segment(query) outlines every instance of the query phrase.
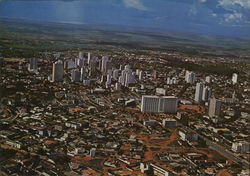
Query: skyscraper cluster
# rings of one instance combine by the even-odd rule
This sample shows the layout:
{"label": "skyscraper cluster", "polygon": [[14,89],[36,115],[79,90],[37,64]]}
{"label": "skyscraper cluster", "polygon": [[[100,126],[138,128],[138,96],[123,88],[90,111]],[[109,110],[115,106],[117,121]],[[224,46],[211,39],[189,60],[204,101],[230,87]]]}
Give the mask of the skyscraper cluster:
{"label": "skyscraper cluster", "polygon": [[122,69],[121,76],[119,78],[118,82],[122,85],[127,87],[131,84],[136,82],[135,77],[135,73],[131,70],[129,65],[126,65],[124,69],[123,71]]}

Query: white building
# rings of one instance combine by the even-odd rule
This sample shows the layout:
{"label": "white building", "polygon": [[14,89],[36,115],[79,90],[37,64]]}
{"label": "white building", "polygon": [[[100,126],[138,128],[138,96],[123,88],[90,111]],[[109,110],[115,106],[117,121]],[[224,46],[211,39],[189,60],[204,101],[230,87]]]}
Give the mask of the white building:
{"label": "white building", "polygon": [[245,141],[240,141],[242,142],[236,142],[232,144],[232,151],[239,153],[249,153],[250,151],[250,143],[249,143]]}
{"label": "white building", "polygon": [[63,81],[63,76],[64,72],[63,63],[62,61],[58,61],[54,63],[53,63],[52,78],[52,82],[58,82]]}
{"label": "white building", "polygon": [[83,81],[86,75],[85,76],[86,73],[85,68],[81,68],[80,71],[81,76],[80,77],[80,81]]}
{"label": "white building", "polygon": [[138,75],[139,75],[139,81],[142,81],[144,79],[144,75],[145,75],[143,71],[140,71]]}
{"label": "white building", "polygon": [[119,82],[124,86],[128,87],[130,84],[135,83],[135,74],[133,74],[132,70],[131,70],[129,65],[126,65],[124,70],[122,72],[120,77],[119,78]]}
{"label": "white building", "polygon": [[148,171],[152,169],[154,175],[161,176],[172,176],[173,174],[169,171],[164,168],[161,167],[151,163],[152,164],[148,163],[140,163],[140,170],[142,173],[146,173]]}
{"label": "white building", "polygon": [[195,96],[194,100],[198,103],[200,103],[202,101],[202,97],[204,85],[201,83],[197,83],[196,86]]}
{"label": "white building", "polygon": [[196,82],[196,76],[194,72],[186,71],[185,77],[185,81],[188,83],[192,84]]}
{"label": "white building", "polygon": [[205,78],[205,82],[209,84],[210,82],[211,84],[211,77],[210,76],[206,76]]}
{"label": "white building", "polygon": [[208,101],[210,99],[211,95],[211,88],[210,88],[206,86],[206,87],[203,88],[202,97],[202,101]]}
{"label": "white building", "polygon": [[233,72],[232,79],[232,83],[235,84],[237,83],[238,78],[238,74],[234,73]]}
{"label": "white building", "polygon": [[166,118],[168,119],[163,119],[162,124],[164,127],[169,128],[173,128],[177,126],[177,121],[175,119],[171,118]]}
{"label": "white building", "polygon": [[110,85],[112,80],[112,77],[109,73],[107,76],[106,84],[109,85]]}
{"label": "white building", "polygon": [[212,98],[211,100],[210,98],[209,107],[209,111],[208,115],[211,117],[218,116],[220,115],[221,107],[221,101],[214,98]]}
{"label": "white building", "polygon": [[106,73],[108,68],[108,63],[109,59],[108,56],[104,56],[102,57],[101,66],[101,71],[104,73]]}
{"label": "white building", "polygon": [[186,140],[191,141],[197,141],[198,139],[198,134],[193,132],[189,132],[185,130],[180,130],[179,133],[181,140],[186,141]]}
{"label": "white building", "polygon": [[91,53],[88,53],[87,64],[90,65],[91,59]]}
{"label": "white building", "polygon": [[162,88],[156,88],[156,93],[157,95],[161,95],[165,96],[166,94],[166,89]]}
{"label": "white building", "polygon": [[121,85],[118,81],[115,85],[115,90],[119,91],[121,89]]}
{"label": "white building", "polygon": [[177,111],[178,98],[171,96],[142,96],[141,108],[141,112],[146,113],[146,112],[159,113],[176,113]]}
{"label": "white building", "polygon": [[12,147],[19,149],[21,149],[21,143],[12,141],[6,141],[6,144]]}

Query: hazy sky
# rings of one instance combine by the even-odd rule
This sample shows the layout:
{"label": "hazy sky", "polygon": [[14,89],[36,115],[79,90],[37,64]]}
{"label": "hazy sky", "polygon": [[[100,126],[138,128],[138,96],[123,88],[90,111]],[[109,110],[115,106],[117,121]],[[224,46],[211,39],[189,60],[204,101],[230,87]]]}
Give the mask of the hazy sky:
{"label": "hazy sky", "polygon": [[189,32],[207,34],[215,34],[241,37],[246,38],[250,38],[250,0],[0,0],[0,17],[18,18],[42,21],[64,22],[71,23],[96,24],[104,24],[121,25],[144,28],[157,28],[166,31]]}

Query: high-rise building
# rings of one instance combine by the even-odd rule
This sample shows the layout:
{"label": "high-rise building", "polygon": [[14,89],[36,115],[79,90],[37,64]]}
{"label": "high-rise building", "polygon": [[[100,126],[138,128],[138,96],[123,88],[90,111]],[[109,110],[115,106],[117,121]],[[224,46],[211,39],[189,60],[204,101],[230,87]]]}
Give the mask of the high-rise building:
{"label": "high-rise building", "polygon": [[206,83],[209,83],[207,84],[211,83],[211,77],[210,76],[206,76],[205,79]]}
{"label": "high-rise building", "polygon": [[[88,60],[88,67],[93,70],[95,70],[97,67],[98,60],[99,60],[97,56],[91,56],[90,58],[92,59]],[[100,67],[99,67],[101,70],[101,61],[100,63]]]}
{"label": "high-rise building", "polygon": [[38,68],[38,59],[36,58],[31,58],[29,59],[28,70],[31,71],[36,71]]}
{"label": "high-rise building", "polygon": [[130,84],[135,83],[135,74],[133,74],[132,69],[131,71],[130,66],[126,65],[124,70],[122,72],[120,77],[119,78],[119,82],[124,86],[128,87]]}
{"label": "high-rise building", "polygon": [[112,76],[113,72],[112,69],[108,69],[107,71],[107,75],[108,75]]}
{"label": "high-rise building", "polygon": [[197,83],[196,86],[195,96],[194,100],[199,103],[202,101],[203,90],[204,86],[202,83]]}
{"label": "high-rise building", "polygon": [[131,68],[130,65],[125,65],[124,70],[127,70]]}
{"label": "high-rise building", "polygon": [[108,74],[107,77],[106,84],[109,85],[111,84],[112,78],[111,74]]}
{"label": "high-rise building", "polygon": [[83,66],[80,71],[81,76],[80,77],[80,81],[83,81],[86,75],[84,74],[86,74],[85,69]]}
{"label": "high-rise building", "polygon": [[85,58],[77,58],[77,66],[82,67],[84,66],[85,62]]}
{"label": "high-rise building", "polygon": [[139,76],[139,74],[141,70],[140,69],[136,69],[136,76]]}
{"label": "high-rise building", "polygon": [[209,110],[208,115],[211,117],[218,116],[220,115],[221,107],[221,101],[214,98],[212,98],[211,100],[210,98],[209,106]]}
{"label": "high-rise building", "polygon": [[211,89],[210,88],[206,86],[206,87],[203,88],[202,97],[202,101],[208,101],[210,99],[211,95]]}
{"label": "high-rise building", "polygon": [[79,59],[83,59],[83,52],[79,52],[79,57],[78,55]]}
{"label": "high-rise building", "polygon": [[54,63],[53,64],[52,78],[52,82],[58,82],[63,81],[63,77],[64,71],[63,63],[62,61],[58,61]]}
{"label": "high-rise building", "polygon": [[102,57],[101,66],[101,71],[104,73],[106,73],[108,68],[108,60],[109,60],[108,56],[104,56]]}
{"label": "high-rise building", "polygon": [[186,82],[192,84],[196,82],[196,76],[194,72],[186,71],[185,80]]}
{"label": "high-rise building", "polygon": [[235,84],[237,83],[238,78],[238,74],[234,73],[233,72],[232,79],[232,83]]}
{"label": "high-rise building", "polygon": [[88,60],[87,61],[88,65],[90,65],[91,59],[91,53],[88,53]]}
{"label": "high-rise building", "polygon": [[144,78],[144,73],[145,72],[141,71],[139,73],[139,81],[142,81]]}
{"label": "high-rise building", "polygon": [[167,84],[171,84],[171,82],[172,82],[170,77],[167,77]]}
{"label": "high-rise building", "polygon": [[74,82],[80,82],[81,78],[81,73],[78,69],[74,69],[73,71],[72,69],[71,76],[71,81]]}
{"label": "high-rise building", "polygon": [[119,91],[121,89],[121,85],[118,81],[115,85],[115,90]]}
{"label": "high-rise building", "polygon": [[119,76],[119,71],[121,71],[117,69],[113,71],[113,79],[118,80]]}
{"label": "high-rise building", "polygon": [[120,65],[119,68],[120,71],[123,70],[123,65]]}
{"label": "high-rise building", "polygon": [[91,150],[90,148],[90,155],[91,157],[95,157],[96,153],[96,148],[92,148]]}
{"label": "high-rise building", "polygon": [[144,112],[161,113],[176,113],[177,111],[178,98],[171,96],[142,96],[141,108],[141,112],[146,113]]}
{"label": "high-rise building", "polygon": [[68,60],[66,62],[66,68],[68,69],[72,69],[77,67],[77,63],[75,59],[74,60],[72,59]]}

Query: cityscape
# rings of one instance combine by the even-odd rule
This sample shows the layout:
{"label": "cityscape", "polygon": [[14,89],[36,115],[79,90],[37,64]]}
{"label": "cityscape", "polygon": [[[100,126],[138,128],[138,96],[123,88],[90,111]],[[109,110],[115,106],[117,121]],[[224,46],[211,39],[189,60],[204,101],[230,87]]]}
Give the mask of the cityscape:
{"label": "cityscape", "polygon": [[[250,99],[249,78],[239,77],[237,73],[233,73],[231,78],[220,75],[194,72],[189,70],[167,66],[168,60],[161,57],[136,56],[126,53],[109,56],[93,53],[79,52],[67,52],[43,53],[39,56],[28,60],[2,59],[1,76],[1,90],[6,96],[1,95],[1,148],[10,152],[9,155],[15,153],[15,158],[2,162],[1,169],[3,175],[19,174],[38,175],[103,175],[145,175],[154,173],[158,175],[208,175],[221,174],[229,172],[247,176],[249,169],[249,107]],[[194,58],[184,57],[165,53],[170,57],[178,57],[186,62],[192,62]]]}
{"label": "cityscape", "polygon": [[[49,2],[8,1],[0,1],[0,31],[0,176],[246,176],[250,175],[250,70],[249,39],[247,35],[241,38],[240,34],[230,37],[210,37],[199,34],[158,33],[154,31],[145,31],[123,26],[119,27],[95,26],[83,24],[54,23],[50,21],[36,22],[15,17],[15,21],[6,10],[10,4],[28,3],[51,3]],[[122,4],[110,6],[134,10],[132,16],[147,12],[150,7],[147,1],[133,0],[124,0]],[[83,3],[72,1],[60,1],[71,9],[70,3]],[[195,3],[209,3],[204,0]],[[106,5],[103,6],[105,12]]]}

